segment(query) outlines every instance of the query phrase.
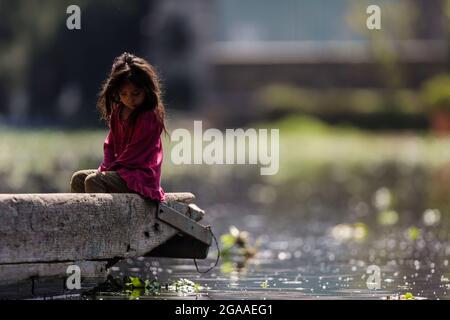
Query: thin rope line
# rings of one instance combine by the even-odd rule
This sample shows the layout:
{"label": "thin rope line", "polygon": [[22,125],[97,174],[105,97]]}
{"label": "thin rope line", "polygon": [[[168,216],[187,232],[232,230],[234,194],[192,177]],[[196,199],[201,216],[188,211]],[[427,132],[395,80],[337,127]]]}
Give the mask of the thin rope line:
{"label": "thin rope line", "polygon": [[217,266],[220,258],[220,251],[219,247],[218,242],[213,232],[212,231],[211,226],[207,226],[216,244],[217,250],[217,257],[214,265],[205,271],[200,271],[199,269],[195,258],[193,259],[198,273],[207,273]]}

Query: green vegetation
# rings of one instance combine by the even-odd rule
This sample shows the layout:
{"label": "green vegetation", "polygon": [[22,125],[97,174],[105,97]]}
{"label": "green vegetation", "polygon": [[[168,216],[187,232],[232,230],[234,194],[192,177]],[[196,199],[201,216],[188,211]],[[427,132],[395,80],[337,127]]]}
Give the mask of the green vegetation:
{"label": "green vegetation", "polygon": [[387,300],[416,300],[416,298],[412,293],[408,292],[407,293],[399,295],[400,294],[397,294],[389,296],[386,297]]}
{"label": "green vegetation", "polygon": [[256,244],[256,246],[251,246],[249,242],[249,236],[248,232],[244,231],[240,231],[237,227],[231,225],[229,233],[221,235],[222,252],[222,256],[225,260],[229,259],[234,256],[242,256],[246,258],[251,258],[256,254],[258,245],[259,243]]}
{"label": "green vegetation", "polygon": [[103,141],[107,133],[101,130],[95,131],[73,131],[51,130],[25,130],[0,128],[0,147],[2,151],[0,155],[0,174],[3,178],[4,183],[13,191],[21,192],[68,191],[70,178],[73,172],[80,169],[97,168],[101,162]]}
{"label": "green vegetation", "polygon": [[398,89],[393,92],[381,89],[343,89],[339,88],[331,89],[301,88],[290,85],[273,84],[262,88],[255,94],[255,103],[258,108],[258,112],[270,114],[292,114],[329,115],[342,114],[365,115],[369,115],[385,113],[396,113],[408,115],[415,114],[420,114],[423,110],[423,104],[420,94],[413,90],[407,89]]}
{"label": "green vegetation", "polygon": [[[3,185],[0,187],[3,192],[69,192],[70,188],[69,184],[71,176],[75,171],[86,169],[97,169],[103,159],[103,143],[107,134],[107,130],[63,130],[43,129],[39,130],[29,129],[12,129],[0,126],[0,147],[2,151],[0,155],[0,176]],[[166,177],[177,170],[167,170]],[[169,142],[165,139],[165,145]]]}
{"label": "green vegetation", "polygon": [[204,288],[199,284],[187,279],[181,278],[168,283],[163,283],[155,279],[144,279],[137,277],[126,276],[122,278],[109,276],[106,282],[102,284],[97,288],[87,294],[97,294],[104,295],[110,293],[128,296],[131,299],[137,299],[142,296],[158,296],[167,293],[176,293],[180,295],[197,294]]}
{"label": "green vegetation", "polygon": [[422,167],[430,169],[435,169],[450,163],[450,139],[446,136],[435,136],[431,133],[393,133],[389,132],[375,133],[344,126],[338,127],[330,126],[314,118],[302,116],[290,116],[275,122],[257,124],[258,127],[278,128],[280,132],[280,170],[277,175],[266,178],[273,182],[279,184],[301,178],[315,177],[326,169],[350,173],[359,170],[370,171],[387,163],[397,164],[407,170],[413,167]]}
{"label": "green vegetation", "polygon": [[[276,128],[280,130],[280,169],[277,175],[260,177],[257,166],[222,166],[220,170],[215,170],[218,166],[198,165],[175,166],[170,161],[170,141],[164,136],[165,154],[163,172],[165,179],[186,175],[197,175],[217,181],[237,171],[241,176],[257,177],[275,185],[312,178],[316,178],[318,174],[331,171],[351,175],[354,171],[372,172],[376,168],[387,163],[397,164],[407,170],[416,167],[421,167],[434,170],[450,164],[450,138],[446,136],[436,136],[431,133],[375,133],[358,129],[348,126],[330,126],[312,117],[293,115],[274,122],[253,124],[247,127]],[[41,192],[50,191],[61,192],[68,191],[71,174],[75,171],[82,169],[97,168],[103,158],[103,142],[106,135],[106,130],[80,131],[42,130],[27,130],[0,128],[1,139],[0,144],[0,176],[3,182],[3,190],[10,190],[16,192]]]}
{"label": "green vegetation", "polygon": [[450,110],[450,75],[446,74],[442,74],[431,78],[424,83],[422,91],[423,99],[430,112],[437,110],[441,111],[446,110]]}

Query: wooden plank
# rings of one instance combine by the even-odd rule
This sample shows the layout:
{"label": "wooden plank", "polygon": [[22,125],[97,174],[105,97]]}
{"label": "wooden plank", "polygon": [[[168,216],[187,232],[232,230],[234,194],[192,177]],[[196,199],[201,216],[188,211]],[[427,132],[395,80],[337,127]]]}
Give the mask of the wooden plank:
{"label": "wooden plank", "polygon": [[156,248],[146,255],[146,257],[158,257],[186,259],[205,259],[208,254],[210,246],[190,236],[179,234],[170,239],[165,243]]}
{"label": "wooden plank", "polygon": [[184,215],[163,203],[160,203],[159,208],[157,215],[158,219],[159,219],[178,229],[183,233],[189,235],[202,242],[208,245],[211,245],[212,238],[210,230]]}
{"label": "wooden plank", "polygon": [[164,204],[179,212],[196,221],[200,221],[203,217],[205,215],[205,211],[199,208],[194,204],[187,204],[174,201],[170,201],[172,202],[165,202]]}

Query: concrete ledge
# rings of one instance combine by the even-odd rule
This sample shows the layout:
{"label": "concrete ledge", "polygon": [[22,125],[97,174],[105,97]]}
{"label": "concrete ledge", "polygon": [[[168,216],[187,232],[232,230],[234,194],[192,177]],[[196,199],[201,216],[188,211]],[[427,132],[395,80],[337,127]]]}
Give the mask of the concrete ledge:
{"label": "concrete ledge", "polygon": [[[0,264],[41,263],[50,263],[85,260],[103,260],[143,256],[179,232],[156,218],[157,202],[151,201],[136,194],[96,194],[70,193],[66,194],[0,194]],[[185,193],[181,194],[168,194],[169,205],[175,207],[183,213],[197,220],[201,219],[204,213],[201,209],[175,200],[180,200],[188,203],[195,198],[192,194]]]}
{"label": "concrete ledge", "polygon": [[82,284],[87,280],[94,279],[105,282],[107,273],[106,261],[72,261],[74,262],[56,263],[44,263],[36,264],[32,263],[26,264],[20,264],[0,265],[0,286],[18,283],[30,280],[31,279],[46,278],[61,277],[61,279],[65,279],[67,274],[67,268],[71,265],[76,265],[80,267]]}

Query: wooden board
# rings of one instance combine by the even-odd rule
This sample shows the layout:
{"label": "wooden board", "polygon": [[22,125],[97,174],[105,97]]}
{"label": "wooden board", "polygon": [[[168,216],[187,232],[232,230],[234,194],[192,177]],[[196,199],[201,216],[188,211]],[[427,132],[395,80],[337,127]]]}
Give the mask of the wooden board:
{"label": "wooden board", "polygon": [[161,202],[157,215],[158,219],[163,221],[177,229],[183,233],[183,234],[188,235],[208,245],[211,245],[212,238],[210,230],[204,226],[200,225],[200,224],[170,207],[162,203]]}

